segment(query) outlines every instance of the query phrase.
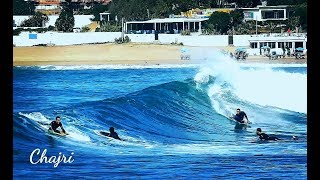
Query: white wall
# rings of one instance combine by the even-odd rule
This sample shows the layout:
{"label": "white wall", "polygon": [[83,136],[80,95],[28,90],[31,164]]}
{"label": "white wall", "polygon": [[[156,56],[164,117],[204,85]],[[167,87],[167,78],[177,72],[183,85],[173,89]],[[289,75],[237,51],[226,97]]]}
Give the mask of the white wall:
{"label": "white wall", "polygon": [[[23,32],[18,36],[13,36],[13,43],[17,46],[32,46],[38,44],[45,44],[52,43],[56,45],[67,45],[89,43],[93,43],[114,42],[114,39],[121,37],[121,32],[96,32],[74,33],[61,33],[55,32],[37,33],[37,39],[29,39],[29,32]],[[182,36],[179,34],[159,34],[159,42],[165,44],[169,44],[174,42],[181,43],[181,41],[184,45],[191,46],[228,46],[228,35],[200,35]],[[306,42],[306,37],[298,37],[294,36],[288,37],[272,37],[260,35],[261,36],[249,35],[234,35],[233,43],[235,47],[241,47],[250,48],[250,41],[255,40],[266,41],[287,40],[305,40]],[[155,34],[124,34],[130,38],[132,42],[151,43],[155,41]]]}
{"label": "white wall", "polygon": [[[114,39],[121,37],[121,32],[97,32],[75,33],[60,33],[56,32],[36,33],[31,34],[37,34],[37,39],[29,39],[29,32],[23,32],[18,36],[13,36],[13,43],[17,46],[32,46],[38,44],[45,44],[52,43],[56,45],[66,45],[90,43],[114,42]],[[217,36],[219,35],[211,36],[202,35],[198,36],[182,36],[178,34],[159,34],[159,43],[169,44],[177,41],[178,43],[182,42],[184,45],[191,46],[228,46],[228,35]],[[151,43],[155,41],[155,34],[126,34],[131,40],[131,42],[140,42]]]}
{"label": "white wall", "polygon": [[250,46],[249,40],[251,37],[251,35],[234,35],[233,38],[233,42],[234,46]]}
{"label": "white wall", "polygon": [[228,46],[228,36],[226,35],[208,35],[190,36],[184,36],[178,35],[178,42],[183,42],[184,45],[191,46]]}
{"label": "white wall", "polygon": [[[52,43],[56,45],[70,45],[74,44],[93,43],[115,42],[114,41],[114,39],[117,38],[121,37],[121,33],[119,32],[108,33],[104,32],[97,32],[75,33],[60,33],[54,32],[38,33],[37,35],[37,39],[29,39],[29,32],[24,32],[17,36],[13,36],[13,43],[17,46],[31,46],[39,44],[45,44]],[[37,33],[32,33],[35,34]]]}

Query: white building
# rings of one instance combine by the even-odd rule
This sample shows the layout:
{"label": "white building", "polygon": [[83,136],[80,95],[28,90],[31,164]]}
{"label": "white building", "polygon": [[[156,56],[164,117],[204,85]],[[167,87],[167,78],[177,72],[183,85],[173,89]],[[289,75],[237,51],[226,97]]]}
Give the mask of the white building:
{"label": "white building", "polygon": [[125,23],[125,32],[129,34],[131,33],[136,34],[134,33],[141,34],[147,34],[154,33],[154,31],[158,31],[160,33],[165,33],[169,34],[171,31],[171,34],[175,34],[180,33],[180,31],[188,30],[191,32],[200,32],[201,34],[201,22],[204,21],[208,20],[208,18],[164,18],[162,19],[153,19],[145,21],[130,21]]}
{"label": "white building", "polygon": [[297,48],[302,48],[306,50],[307,48],[307,37],[305,33],[295,33],[291,35],[285,34],[275,34],[271,36],[267,35],[253,35],[247,39],[251,47],[247,49],[249,54],[252,55],[256,54],[257,55],[261,54],[262,52],[261,50],[265,48],[269,48],[272,50],[280,50],[289,48],[291,53],[292,52]]}
{"label": "white building", "polygon": [[276,6],[258,6],[254,8],[240,8],[243,10],[244,18],[245,21],[255,20],[256,21],[278,20],[287,20],[288,18],[288,16],[287,5],[280,5]]}
{"label": "white building", "polygon": [[253,36],[249,39],[250,47],[254,49],[255,48],[259,49],[260,48],[264,46],[270,47],[271,49],[274,48],[283,48],[287,47],[295,49],[296,48],[301,47],[305,49],[306,49],[307,45],[307,38],[305,34],[299,34],[301,35],[283,36]]}

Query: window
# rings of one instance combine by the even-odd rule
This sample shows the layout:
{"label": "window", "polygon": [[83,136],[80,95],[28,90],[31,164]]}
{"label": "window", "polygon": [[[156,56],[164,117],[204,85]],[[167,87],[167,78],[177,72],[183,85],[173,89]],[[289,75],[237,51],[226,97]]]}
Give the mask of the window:
{"label": "window", "polygon": [[302,47],[303,47],[303,42],[295,42],[295,48]]}
{"label": "window", "polygon": [[268,42],[267,46],[271,48],[275,48],[275,42]]}
{"label": "window", "polygon": [[265,42],[260,42],[260,48],[264,46],[267,46],[267,43]]}
{"label": "window", "polygon": [[277,19],[284,18],[284,10],[264,10],[266,11],[261,11],[262,19]]}
{"label": "window", "polygon": [[286,47],[291,48],[292,48],[292,42],[286,42],[285,45]]}
{"label": "window", "polygon": [[284,48],[285,46],[284,47],[284,42],[278,42],[278,48]]}
{"label": "window", "polygon": [[257,42],[252,42],[254,43],[250,43],[250,47],[253,48],[257,48]]}

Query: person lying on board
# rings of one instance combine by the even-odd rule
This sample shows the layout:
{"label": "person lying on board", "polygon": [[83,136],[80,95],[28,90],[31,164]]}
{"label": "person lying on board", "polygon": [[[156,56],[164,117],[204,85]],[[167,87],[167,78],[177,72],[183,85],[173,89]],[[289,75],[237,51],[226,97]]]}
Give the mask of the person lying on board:
{"label": "person lying on board", "polygon": [[[63,134],[68,134],[63,127],[62,122],[61,124],[61,119],[58,115],[56,118],[56,119],[49,124],[50,125],[49,130],[51,130],[55,132],[60,134],[65,133]],[[60,127],[62,131],[62,132],[57,129],[59,127]]]}
{"label": "person lying on board", "polygon": [[117,133],[115,132],[114,127],[110,127],[109,129],[110,133],[106,132],[103,132],[103,131],[99,133],[105,136],[110,137],[115,139],[125,141],[121,139],[120,139]]}
{"label": "person lying on board", "polygon": [[258,135],[260,140],[272,140],[276,141],[280,139],[279,138],[274,136],[270,136],[264,133],[263,134],[261,128],[257,128],[256,133]]}
{"label": "person lying on board", "polygon": [[240,110],[239,107],[236,112],[236,116],[235,114],[232,118],[238,122],[241,123],[245,123],[244,118],[245,117],[247,121],[248,124],[252,123],[249,121],[247,116],[245,112]]}

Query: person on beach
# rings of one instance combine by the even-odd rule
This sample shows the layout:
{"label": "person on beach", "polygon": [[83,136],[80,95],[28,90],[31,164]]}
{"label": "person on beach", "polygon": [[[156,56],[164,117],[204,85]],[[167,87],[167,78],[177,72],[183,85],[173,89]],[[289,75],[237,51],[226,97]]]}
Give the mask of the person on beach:
{"label": "person on beach", "polygon": [[[61,118],[58,116],[55,117],[57,118],[48,125],[50,125],[49,130],[51,130],[57,133],[61,134],[61,132],[65,134],[69,134],[65,132],[67,131],[65,131],[61,122]],[[62,131],[60,131],[56,128],[60,127]]]}
{"label": "person on beach", "polygon": [[259,139],[263,141],[266,140],[272,140],[276,141],[280,139],[274,136],[270,136],[264,133],[263,134],[261,128],[257,128],[256,133],[259,137]]}
{"label": "person on beach", "polygon": [[251,123],[248,119],[248,118],[245,112],[240,110],[239,107],[236,112],[236,116],[235,114],[232,118],[238,122],[241,123],[245,123],[244,118],[245,116],[246,119],[248,124]]}

